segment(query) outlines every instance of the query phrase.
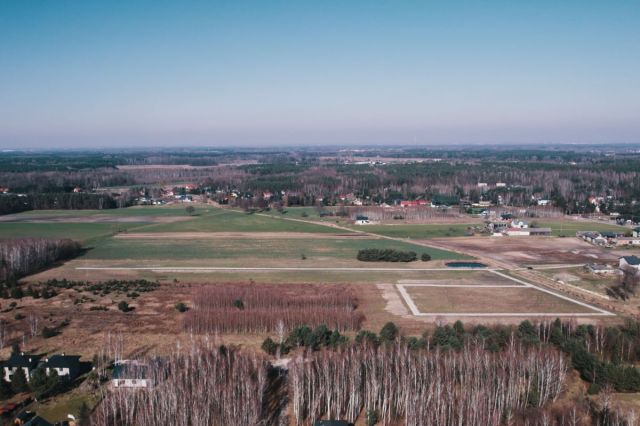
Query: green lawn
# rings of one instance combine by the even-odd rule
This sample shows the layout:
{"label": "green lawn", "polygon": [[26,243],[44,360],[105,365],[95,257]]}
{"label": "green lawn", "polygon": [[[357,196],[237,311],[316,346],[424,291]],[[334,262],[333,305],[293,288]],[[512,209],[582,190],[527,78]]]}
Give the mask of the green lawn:
{"label": "green lawn", "polygon": [[176,239],[172,240],[162,239],[117,239],[111,238],[102,241],[86,254],[85,259],[108,260],[173,260],[177,261],[200,260],[237,260],[247,266],[252,266],[252,260],[273,260],[278,262],[299,261],[304,253],[310,266],[314,266],[313,261],[318,259],[327,260],[334,259],[355,260],[358,250],[368,248],[385,248],[431,254],[432,259],[460,259],[465,257],[459,254],[438,249],[416,246],[409,243],[379,239],[318,239],[314,240],[302,239],[223,239],[219,240],[205,239],[186,240]]}
{"label": "green lawn", "polygon": [[194,204],[182,204],[180,205],[158,206],[136,206],[125,208],[108,209],[98,210],[32,210],[12,215],[18,218],[26,218],[33,219],[51,217],[87,217],[97,215],[130,216],[188,216],[185,209],[188,205],[192,205],[195,209],[196,214],[218,210],[208,205]]}
{"label": "green lawn", "polygon": [[552,229],[552,236],[575,236],[576,232],[593,231],[604,232],[608,231],[615,232],[626,232],[630,229],[625,227],[611,224],[594,222],[580,221],[542,221],[537,223],[539,227],[548,227]]}
{"label": "green lawn", "polygon": [[119,231],[126,230],[131,230],[137,227],[144,225],[143,223],[18,223],[4,222],[0,224],[0,236],[8,238],[34,237],[43,238],[68,238],[86,242],[93,239],[112,235]]}
{"label": "green lawn", "polygon": [[201,215],[195,216],[192,220],[162,224],[155,224],[144,227],[141,231],[148,232],[299,232],[322,233],[345,233],[346,231],[325,226],[276,218],[258,214],[248,214],[243,212],[218,209],[211,209],[207,211],[203,211]]}
{"label": "green lawn", "polygon": [[469,226],[478,226],[476,224],[402,224],[400,225],[374,225],[352,226],[352,228],[376,234],[399,238],[423,239],[443,237],[453,237],[464,236]]}

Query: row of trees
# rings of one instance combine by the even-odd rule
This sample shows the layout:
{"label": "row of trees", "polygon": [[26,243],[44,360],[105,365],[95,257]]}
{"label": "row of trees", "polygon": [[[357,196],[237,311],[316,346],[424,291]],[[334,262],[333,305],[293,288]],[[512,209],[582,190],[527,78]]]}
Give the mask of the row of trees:
{"label": "row of trees", "polygon": [[22,211],[33,210],[60,209],[65,210],[94,209],[101,210],[119,207],[118,201],[108,194],[80,193],[38,193],[21,196],[6,194],[0,196],[0,214],[5,214],[18,213]]}
{"label": "row of trees", "polygon": [[377,262],[381,261],[386,262],[411,262],[417,260],[417,256],[416,252],[410,251],[403,251],[391,249],[360,249],[357,254],[357,260],[362,261]]}
{"label": "row of trees", "polygon": [[267,364],[261,358],[230,348],[195,344],[192,346],[178,350],[168,359],[152,362],[146,377],[154,383],[153,387],[141,391],[113,388],[105,390],[102,400],[94,412],[91,420],[93,425],[100,426],[120,425],[127,426],[186,425],[198,426],[217,425],[259,425],[264,415],[263,410],[270,409],[262,404],[267,382]]}
{"label": "row of trees", "polygon": [[296,424],[310,424],[318,418],[345,418],[353,422],[364,412],[377,412],[383,425],[388,425],[404,418],[404,424],[413,425],[501,424],[514,416],[514,412],[530,406],[539,407],[557,398],[562,388],[568,367],[567,361],[561,352],[551,348],[525,347],[513,341],[504,352],[496,353],[488,352],[479,347],[465,346],[460,352],[413,351],[401,343],[390,346],[375,347],[370,345],[353,346],[343,351],[326,351],[301,355],[289,365],[290,397]]}
{"label": "row of trees", "polygon": [[314,327],[324,324],[333,329],[340,330],[358,330],[364,317],[357,310],[357,300],[350,291],[341,286],[324,285],[320,286],[312,285],[225,284],[198,289],[194,295],[192,308],[185,313],[184,329],[197,333],[234,332],[273,332],[280,329],[287,331],[297,326],[307,324]]}
{"label": "row of trees", "polygon": [[8,239],[0,240],[0,282],[13,280],[41,269],[50,265],[58,261],[69,259],[77,255],[81,250],[80,244],[69,239],[49,239],[26,238],[22,239]]}

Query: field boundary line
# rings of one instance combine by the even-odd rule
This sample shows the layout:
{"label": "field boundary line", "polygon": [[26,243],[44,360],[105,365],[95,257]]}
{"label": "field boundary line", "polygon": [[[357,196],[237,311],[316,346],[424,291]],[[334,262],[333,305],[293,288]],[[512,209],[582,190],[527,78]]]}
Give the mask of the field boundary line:
{"label": "field boundary line", "polygon": [[533,284],[514,277],[512,277],[496,270],[490,270],[490,272],[502,277],[509,279],[516,282],[524,284],[529,287],[565,300],[596,311],[603,315],[611,316],[615,316],[615,314],[606,310],[597,307],[592,305],[558,293],[538,286]]}

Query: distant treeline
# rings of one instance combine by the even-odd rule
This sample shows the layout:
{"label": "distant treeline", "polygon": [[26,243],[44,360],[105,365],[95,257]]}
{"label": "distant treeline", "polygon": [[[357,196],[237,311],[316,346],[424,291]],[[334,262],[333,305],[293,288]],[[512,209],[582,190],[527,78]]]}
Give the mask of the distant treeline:
{"label": "distant treeline", "polygon": [[107,194],[79,193],[40,193],[36,194],[20,195],[6,194],[0,195],[0,214],[8,214],[31,210],[59,209],[64,210],[97,209],[97,210],[117,208],[119,203],[111,196]]}
{"label": "distant treeline", "polygon": [[23,238],[25,239],[8,239],[0,240],[0,282],[12,281],[26,275],[33,273],[58,261],[69,259],[77,255],[81,250],[80,244],[69,239],[61,239],[57,240],[51,239]]}

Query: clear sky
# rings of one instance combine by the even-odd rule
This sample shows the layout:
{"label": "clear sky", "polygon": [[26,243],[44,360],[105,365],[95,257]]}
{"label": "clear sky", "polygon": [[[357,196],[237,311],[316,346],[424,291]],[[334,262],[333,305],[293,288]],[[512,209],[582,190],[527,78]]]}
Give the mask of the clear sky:
{"label": "clear sky", "polygon": [[43,148],[164,145],[403,144],[494,143],[640,143],[640,1],[539,0],[533,1],[376,1],[328,0],[196,1],[128,0],[122,1],[0,0],[0,148],[33,147]]}

